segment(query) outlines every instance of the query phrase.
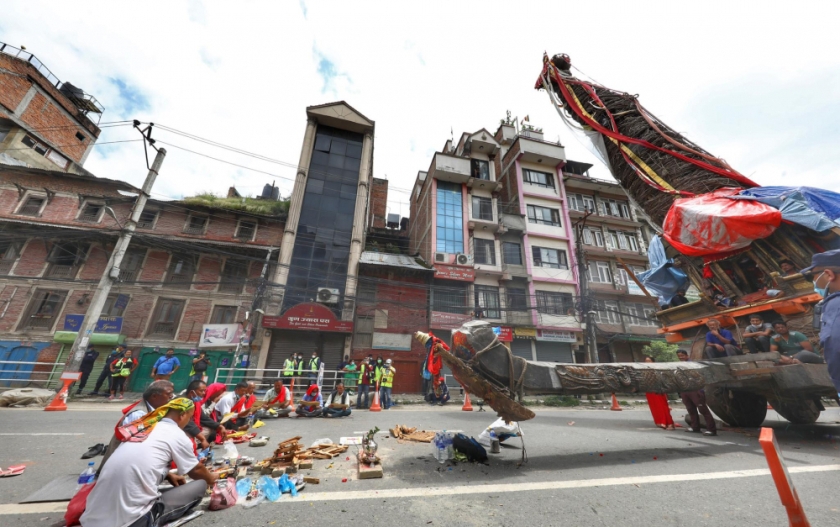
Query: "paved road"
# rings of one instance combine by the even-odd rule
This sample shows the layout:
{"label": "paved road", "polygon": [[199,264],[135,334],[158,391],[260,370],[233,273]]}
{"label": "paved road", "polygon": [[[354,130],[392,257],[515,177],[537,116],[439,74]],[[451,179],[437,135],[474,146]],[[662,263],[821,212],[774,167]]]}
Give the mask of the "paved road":
{"label": "paved road", "polygon": [[[489,466],[469,464],[440,465],[432,458],[429,444],[401,444],[391,438],[380,441],[386,474],[385,479],[357,481],[353,462],[341,456],[332,463],[320,460],[308,474],[321,478],[321,484],[307,486],[299,499],[263,504],[247,511],[240,508],[206,514],[189,525],[398,525],[402,526],[449,525],[578,525],[759,526],[788,525],[758,443],[756,430],[722,431],[716,439],[678,432],[666,432],[654,427],[647,409],[620,412],[537,409],[537,418],[523,425],[529,462],[519,467],[521,452],[518,439],[491,459]],[[29,509],[15,504],[60,474],[79,473],[86,465],[79,457],[91,444],[108,441],[118,410],[116,405],[90,404],[65,413],[47,413],[37,410],[0,410],[0,467],[25,462],[28,466],[25,475],[0,480],[0,525],[51,526],[63,515],[60,505],[42,504]],[[815,426],[793,426],[770,411],[765,425],[774,428],[813,526],[840,524],[840,507],[836,491],[840,468],[840,417],[835,407]],[[266,448],[241,447],[241,452],[259,459],[269,456],[275,443],[298,434],[308,443],[325,436],[334,440],[378,426],[385,429],[399,423],[426,429],[453,429],[476,435],[494,419],[491,413],[461,412],[456,408],[437,409],[408,407],[379,413],[359,412],[341,421],[292,419],[269,421],[262,431],[272,439]],[[674,418],[681,418],[685,411],[675,411]]]}

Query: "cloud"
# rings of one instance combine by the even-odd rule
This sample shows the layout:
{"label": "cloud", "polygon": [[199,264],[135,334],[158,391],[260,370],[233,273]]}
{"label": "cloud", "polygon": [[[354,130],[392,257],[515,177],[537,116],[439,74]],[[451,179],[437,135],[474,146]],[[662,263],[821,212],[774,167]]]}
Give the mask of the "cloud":
{"label": "cloud", "polygon": [[125,79],[117,78],[111,78],[110,81],[117,89],[119,93],[118,110],[122,116],[128,116],[133,115],[139,112],[144,112],[149,110],[150,104],[145,95],[137,88],[128,84]]}
{"label": "cloud", "polygon": [[304,18],[307,18],[308,11],[305,0],[299,0],[299,4]]}
{"label": "cloud", "polygon": [[339,72],[334,62],[325,56],[317,47],[313,45],[313,54],[315,58],[317,66],[317,72],[324,82],[320,93],[325,93],[329,92],[337,96],[340,89],[339,84],[344,83],[348,85],[352,84],[350,76],[345,73]]}

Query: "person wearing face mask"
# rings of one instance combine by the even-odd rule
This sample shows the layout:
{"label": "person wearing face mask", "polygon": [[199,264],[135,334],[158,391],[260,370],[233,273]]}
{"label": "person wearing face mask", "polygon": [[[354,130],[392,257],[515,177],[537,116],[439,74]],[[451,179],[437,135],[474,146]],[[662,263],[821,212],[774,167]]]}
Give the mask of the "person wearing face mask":
{"label": "person wearing face mask", "polygon": [[813,276],[814,290],[824,298],[818,305],[821,312],[819,323],[820,335],[820,343],[823,349],[824,358],[828,365],[829,374],[839,394],[840,392],[840,319],[840,276],[840,249],[838,249],[813,255],[811,265],[799,272]]}
{"label": "person wearing face mask", "polygon": [[310,385],[316,384],[319,370],[321,363],[320,359],[317,354],[317,351],[313,351],[311,358],[308,362],[307,366],[309,381]]}

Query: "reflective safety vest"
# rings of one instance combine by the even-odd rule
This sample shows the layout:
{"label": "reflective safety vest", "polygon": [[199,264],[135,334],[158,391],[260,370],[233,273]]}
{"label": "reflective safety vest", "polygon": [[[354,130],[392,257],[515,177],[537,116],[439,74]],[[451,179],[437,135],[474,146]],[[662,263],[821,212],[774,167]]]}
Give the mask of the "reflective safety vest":
{"label": "reflective safety vest", "polygon": [[[369,364],[363,362],[359,368],[359,382],[363,385],[367,385],[374,384],[375,380],[372,374],[373,373],[372,368]],[[364,377],[367,376],[367,379]]]}
{"label": "reflective safety vest", "polygon": [[312,372],[318,372],[320,363],[320,359],[317,357],[310,359],[309,364],[309,370]]}
{"label": "reflective safety vest", "polygon": [[286,376],[292,376],[294,373],[294,361],[291,359],[286,359],[284,363],[283,371],[283,375]]}
{"label": "reflective safety vest", "polygon": [[395,373],[395,369],[392,367],[387,369],[383,368],[381,371],[381,375],[380,386],[386,388],[391,388],[393,384],[393,381]]}
{"label": "reflective safety vest", "polygon": [[297,371],[298,375],[302,375],[303,371],[303,366],[304,362],[302,359],[297,362]]}

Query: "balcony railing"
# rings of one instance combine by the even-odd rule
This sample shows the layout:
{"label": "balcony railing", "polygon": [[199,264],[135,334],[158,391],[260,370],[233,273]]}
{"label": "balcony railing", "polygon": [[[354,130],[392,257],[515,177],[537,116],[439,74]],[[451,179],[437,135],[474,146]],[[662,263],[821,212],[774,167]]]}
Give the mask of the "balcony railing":
{"label": "balcony railing", "polygon": [[148,336],[153,337],[174,338],[176,331],[177,327],[176,323],[172,322],[159,322],[153,324],[152,328]]}
{"label": "balcony railing", "polygon": [[504,317],[505,323],[512,325],[529,326],[533,325],[533,320],[530,311],[522,310],[524,311],[506,311]]}
{"label": "balcony railing", "polygon": [[205,226],[187,226],[184,230],[183,232],[187,234],[196,235],[203,235],[205,231]]}
{"label": "balcony railing", "polygon": [[65,278],[70,279],[75,278],[77,271],[77,267],[73,265],[50,264],[45,275],[50,278]]}
{"label": "balcony railing", "polygon": [[32,315],[28,321],[25,326],[26,329],[45,330],[50,330],[54,324],[55,320],[53,316],[37,315]]}
{"label": "balcony railing", "polygon": [[136,281],[139,270],[120,270],[119,275],[119,282],[134,282]]}

